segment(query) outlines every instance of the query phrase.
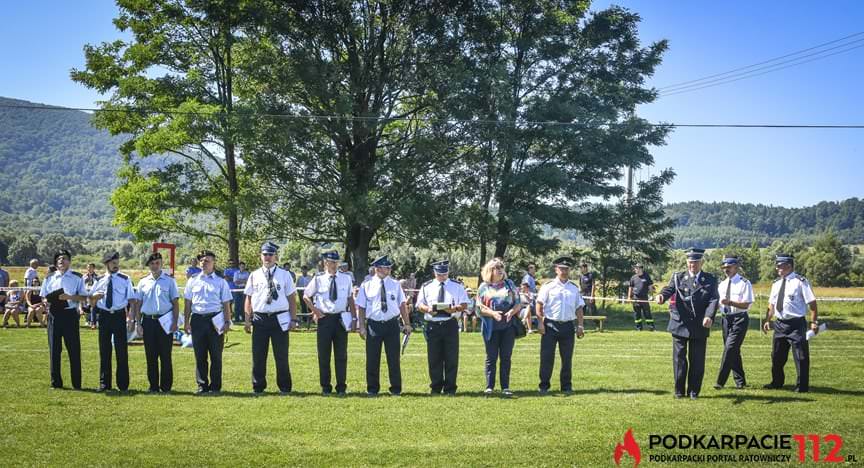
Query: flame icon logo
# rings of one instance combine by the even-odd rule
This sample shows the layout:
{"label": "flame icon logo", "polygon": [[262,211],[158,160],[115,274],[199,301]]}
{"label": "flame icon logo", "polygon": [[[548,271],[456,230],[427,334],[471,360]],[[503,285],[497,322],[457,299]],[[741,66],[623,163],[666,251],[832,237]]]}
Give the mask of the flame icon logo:
{"label": "flame icon logo", "polygon": [[625,433],[624,437],[623,444],[617,444],[614,453],[614,460],[616,465],[620,465],[620,463],[622,456],[625,452],[634,459],[634,468],[638,467],[638,466],[641,461],[641,451],[638,444],[633,437],[632,428],[631,428]]}

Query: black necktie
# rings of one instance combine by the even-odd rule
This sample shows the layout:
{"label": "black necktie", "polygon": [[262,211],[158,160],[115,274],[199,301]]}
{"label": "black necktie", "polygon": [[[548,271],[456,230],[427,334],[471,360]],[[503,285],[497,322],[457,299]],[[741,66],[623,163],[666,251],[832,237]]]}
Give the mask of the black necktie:
{"label": "black necktie", "polygon": [[785,276],[782,280],[780,288],[778,294],[776,306],[777,313],[782,313],[783,309],[783,305],[785,293],[786,280]]}
{"label": "black necktie", "polygon": [[268,289],[269,295],[267,300],[267,304],[271,304],[271,302],[278,299],[278,291],[275,286],[273,279],[273,273],[268,267],[267,272]]}
{"label": "black necktie", "polygon": [[381,311],[386,313],[387,309],[387,302],[386,295],[385,282],[383,278],[382,277],[381,284],[380,292],[381,302]]}
{"label": "black necktie", "polygon": [[[732,278],[729,278],[729,280],[727,286],[727,290],[725,296],[726,302],[730,301],[731,296]],[[725,307],[725,313],[728,313],[727,314],[731,312],[731,306],[727,304]]]}
{"label": "black necktie", "polygon": [[441,282],[440,285],[437,302],[440,303],[444,303],[445,301],[445,286],[443,282]]}
{"label": "black necktie", "polygon": [[109,274],[109,278],[107,286],[106,299],[106,308],[110,311],[113,305],[113,275]]}
{"label": "black necktie", "polygon": [[329,296],[330,300],[334,302],[337,300],[336,277],[334,274],[332,277],[331,275],[331,280],[329,288]]}

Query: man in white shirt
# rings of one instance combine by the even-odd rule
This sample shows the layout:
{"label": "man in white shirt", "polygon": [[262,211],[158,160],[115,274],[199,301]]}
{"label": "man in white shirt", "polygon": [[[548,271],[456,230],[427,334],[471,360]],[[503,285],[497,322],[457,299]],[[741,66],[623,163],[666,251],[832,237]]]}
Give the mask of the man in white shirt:
{"label": "man in white shirt", "polygon": [[814,333],[818,332],[818,315],[816,299],[808,280],[794,272],[794,259],[792,255],[780,253],[775,256],[775,267],[779,277],[773,284],[769,300],[769,307],[764,326],[765,333],[771,328],[771,318],[775,316],[772,350],[772,381],[763,387],[771,389],[781,388],[785,380],[784,368],[791,347],[797,371],[797,382],[793,391],[801,393],[809,392],[809,345],[806,339],[806,332],[808,328],[806,317],[808,306],[810,311],[810,328]]}
{"label": "man in white shirt", "polygon": [[445,260],[431,263],[436,278],[421,285],[416,304],[418,311],[423,312],[426,323],[424,332],[427,342],[428,363],[431,382],[430,386],[432,394],[444,394],[455,395],[457,387],[456,382],[458,371],[459,349],[459,333],[458,322],[461,312],[467,309],[468,299],[464,286],[449,279],[449,261]]}
{"label": "man in white shirt", "polygon": [[78,303],[87,300],[87,294],[81,274],[70,270],[71,255],[68,250],[61,250],[54,254],[54,264],[57,268],[56,272],[47,274],[45,282],[41,286],[40,295],[48,304],[49,311],[47,331],[50,352],[49,356],[51,383],[52,388],[63,388],[61,370],[61,355],[64,342],[66,347],[70,366],[70,375],[73,388],[77,390],[81,390],[81,363]]}
{"label": "man in white shirt", "polygon": [[569,257],[561,257],[553,261],[557,277],[541,287],[536,300],[538,323],[538,332],[542,334],[540,352],[539,393],[544,394],[548,393],[554,365],[556,345],[559,349],[562,360],[560,374],[561,390],[566,394],[572,393],[572,361],[575,345],[575,337],[582,338],[584,334],[583,319],[583,309],[585,304],[577,286],[569,280],[569,273],[576,261]]}
{"label": "man in white shirt", "polygon": [[741,354],[741,347],[748,330],[749,320],[748,311],[753,302],[753,289],[749,281],[738,273],[739,267],[739,261],[737,257],[725,255],[722,266],[727,279],[719,283],[718,290],[720,301],[720,308],[723,315],[722,328],[724,347],[719,373],[714,388],[719,390],[723,388],[731,371],[737,388],[742,388],[746,386],[746,381]]}
{"label": "man in white shirt", "polygon": [[[173,333],[177,331],[179,318],[179,291],[175,279],[162,272],[163,258],[159,252],[154,252],[148,258],[145,265],[151,272],[139,281],[137,290],[138,298],[135,308],[135,319],[139,327],[139,334],[143,336],[149,386],[148,393],[170,393],[173,385],[173,365],[172,361]],[[171,325],[167,333],[159,320],[167,319],[166,315],[170,315]]]}
{"label": "man in white shirt", "polygon": [[400,284],[390,276],[392,263],[386,255],[372,261],[376,276],[361,284],[356,299],[359,323],[358,333],[366,342],[366,367],[367,395],[376,396],[380,390],[380,367],[382,343],[385,349],[390,385],[389,391],[393,395],[401,395],[402,385],[400,362],[400,328],[399,321],[400,315],[402,320],[401,331],[408,336],[412,331],[406,304],[406,297]]}
{"label": "man in white shirt", "polygon": [[325,271],[312,279],[304,292],[303,298],[313,315],[313,319],[317,324],[317,343],[320,383],[324,396],[332,393],[330,361],[332,352],[334,359],[334,365],[336,381],[335,390],[339,396],[345,395],[347,388],[346,382],[347,374],[347,334],[350,327],[354,306],[352,294],[353,286],[351,276],[338,272],[339,252],[331,251],[322,254]]}
{"label": "man in white shirt", "polygon": [[97,392],[107,391],[112,388],[111,364],[113,348],[117,360],[116,381],[119,391],[124,393],[128,391],[129,379],[127,329],[127,306],[132,305],[133,311],[137,300],[137,295],[134,291],[131,279],[126,275],[119,272],[119,252],[109,252],[104,255],[102,260],[107,272],[92,287],[90,299],[91,307],[96,307],[99,317],[98,339],[100,359],[99,386]]}
{"label": "man in white shirt", "polygon": [[272,341],[274,357],[276,365],[277,384],[282,395],[288,395],[292,389],[292,382],[289,364],[289,329],[297,327],[296,306],[296,290],[292,277],[289,272],[278,267],[278,246],[268,240],[261,247],[260,252],[262,267],[252,272],[245,286],[245,331],[252,334],[252,384],[254,394],[261,395],[266,388],[267,358],[269,346]]}

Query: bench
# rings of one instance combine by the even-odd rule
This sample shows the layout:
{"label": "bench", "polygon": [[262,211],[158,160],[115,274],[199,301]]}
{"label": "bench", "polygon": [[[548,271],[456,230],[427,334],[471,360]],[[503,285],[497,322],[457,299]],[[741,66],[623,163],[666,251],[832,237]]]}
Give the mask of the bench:
{"label": "bench", "polygon": [[603,323],[607,318],[607,316],[595,315],[586,315],[582,317],[585,320],[594,320],[597,325],[597,330],[601,332],[603,331]]}

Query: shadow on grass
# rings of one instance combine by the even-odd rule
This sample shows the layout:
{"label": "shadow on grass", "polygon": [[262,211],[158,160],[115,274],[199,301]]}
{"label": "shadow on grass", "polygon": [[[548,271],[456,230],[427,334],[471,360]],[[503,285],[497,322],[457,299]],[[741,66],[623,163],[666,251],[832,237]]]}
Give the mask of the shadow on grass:
{"label": "shadow on grass", "polygon": [[[725,399],[732,400],[730,404],[737,405],[747,402],[760,402],[768,404],[799,402],[810,402],[815,401],[811,398],[806,398],[802,396],[765,395],[761,395],[738,393],[730,393],[728,394],[721,394],[704,396],[700,396],[700,399]],[[791,394],[794,395],[807,395],[805,394]]]}

